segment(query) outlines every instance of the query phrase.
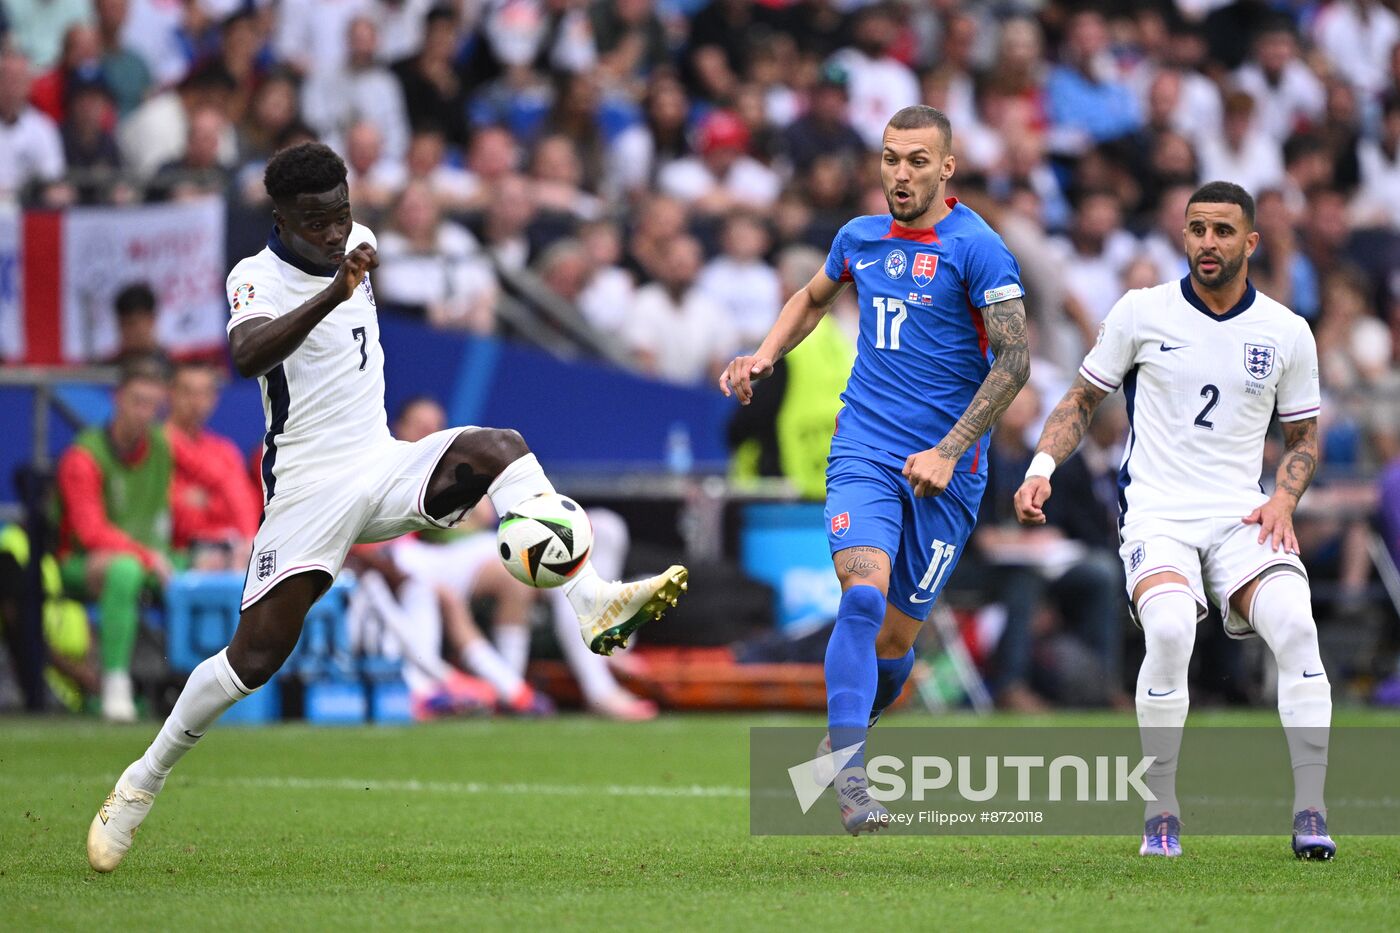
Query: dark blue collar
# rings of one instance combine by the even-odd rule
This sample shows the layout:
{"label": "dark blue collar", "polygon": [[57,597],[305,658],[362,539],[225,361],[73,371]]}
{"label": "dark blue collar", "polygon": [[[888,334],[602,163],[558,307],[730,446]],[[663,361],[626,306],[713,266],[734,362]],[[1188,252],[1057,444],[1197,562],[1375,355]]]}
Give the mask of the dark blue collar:
{"label": "dark blue collar", "polygon": [[334,277],[338,270],[336,266],[323,266],[312,263],[297,255],[281,240],[276,227],[269,233],[268,246],[278,258],[307,274],[322,277]]}
{"label": "dark blue collar", "polygon": [[1252,283],[1246,280],[1246,289],[1240,300],[1224,314],[1217,314],[1208,307],[1197,294],[1191,284],[1189,274],[1180,280],[1181,291],[1185,300],[1199,311],[1213,320],[1224,321],[1235,317],[1250,309],[1255,299],[1257,292]]}

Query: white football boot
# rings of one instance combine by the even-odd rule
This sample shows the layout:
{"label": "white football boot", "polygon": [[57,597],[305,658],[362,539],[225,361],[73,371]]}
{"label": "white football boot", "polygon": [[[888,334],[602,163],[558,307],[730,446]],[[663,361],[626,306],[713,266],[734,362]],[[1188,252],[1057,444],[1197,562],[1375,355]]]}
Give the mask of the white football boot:
{"label": "white football boot", "polygon": [[614,649],[625,644],[633,633],[647,622],[660,619],[667,609],[676,605],[679,596],[688,589],[688,570],[683,566],[673,565],[661,574],[634,582],[614,582],[601,584],[590,611],[578,613],[582,638],[595,654],[610,655]]}
{"label": "white football boot", "polygon": [[90,824],[87,840],[87,851],[89,863],[94,870],[104,873],[111,872],[119,865],[132,844],[136,832],[154,804],[154,795],[130,785],[124,772]]}

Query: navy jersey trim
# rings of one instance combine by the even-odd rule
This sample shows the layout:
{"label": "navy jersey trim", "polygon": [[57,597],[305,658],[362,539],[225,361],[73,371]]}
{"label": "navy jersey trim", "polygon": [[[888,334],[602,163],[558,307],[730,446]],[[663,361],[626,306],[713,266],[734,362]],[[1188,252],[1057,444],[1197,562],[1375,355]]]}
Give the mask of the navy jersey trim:
{"label": "navy jersey trim", "polygon": [[1126,491],[1131,482],[1129,463],[1135,445],[1136,435],[1134,425],[1135,400],[1137,377],[1137,368],[1136,366],[1126,374],[1123,383],[1123,388],[1129,427],[1128,447],[1118,473],[1119,528],[1120,536],[1125,523],[1128,507]]}
{"label": "navy jersey trim", "polygon": [[1189,274],[1180,280],[1180,285],[1183,297],[1192,306],[1212,320],[1219,321],[1225,321],[1233,318],[1249,310],[1256,298],[1257,292],[1252,283],[1247,278],[1245,292],[1239,301],[1224,314],[1218,315],[1209,308],[1200,298],[1192,288]]}
{"label": "navy jersey trim", "polygon": [[265,492],[265,504],[270,503],[275,493],[275,479],[274,468],[278,451],[277,444],[278,436],[284,432],[289,413],[290,402],[288,385],[283,365],[279,365],[267,373],[265,377],[271,415],[271,423],[264,439],[264,451],[261,468],[262,476]]}
{"label": "navy jersey trim", "polygon": [[333,278],[338,271],[338,267],[317,265],[306,260],[294,253],[281,239],[275,226],[268,237],[268,247],[278,258],[305,273],[315,276]]}

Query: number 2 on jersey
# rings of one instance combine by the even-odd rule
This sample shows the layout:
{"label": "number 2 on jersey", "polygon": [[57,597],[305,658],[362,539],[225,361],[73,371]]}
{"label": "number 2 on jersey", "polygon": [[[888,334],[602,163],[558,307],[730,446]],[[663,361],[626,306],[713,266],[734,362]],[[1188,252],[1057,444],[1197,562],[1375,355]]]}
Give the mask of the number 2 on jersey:
{"label": "number 2 on jersey", "polygon": [[887,313],[891,316],[889,324],[888,349],[900,350],[899,336],[902,324],[907,317],[907,310],[904,301],[900,299],[875,296],[872,301],[877,313],[877,329],[875,345],[876,349],[886,349],[886,325]]}
{"label": "number 2 on jersey", "polygon": [[1209,399],[1196,418],[1194,422],[1196,426],[1210,430],[1214,430],[1214,423],[1207,418],[1219,402],[1220,394],[1219,388],[1212,384],[1207,384],[1201,388],[1200,397]]}
{"label": "number 2 on jersey", "polygon": [[352,328],[352,337],[359,342],[359,346],[361,358],[359,367],[359,371],[364,371],[367,363],[367,340],[365,327],[360,326]]}

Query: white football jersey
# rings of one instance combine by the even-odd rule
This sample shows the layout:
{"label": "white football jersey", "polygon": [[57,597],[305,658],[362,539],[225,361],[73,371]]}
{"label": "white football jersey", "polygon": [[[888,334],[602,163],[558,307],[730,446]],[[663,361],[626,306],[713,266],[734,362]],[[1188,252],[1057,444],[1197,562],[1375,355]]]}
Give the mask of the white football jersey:
{"label": "white football jersey", "polygon": [[[260,378],[266,426],[262,466],[265,501],[279,490],[293,488],[343,471],[373,446],[391,442],[384,402],[383,356],[370,274],[366,275],[353,297],[338,306],[313,328],[301,345],[280,364]],[[289,313],[326,288],[332,278],[290,252],[273,233],[263,251],[236,264],[227,281],[231,315],[229,331],[248,320],[277,317]],[[377,244],[372,231],[355,223],[348,242],[351,249],[361,243]]]}
{"label": "white football jersey", "polygon": [[1119,473],[1120,522],[1148,518],[1195,519],[1247,514],[1267,499],[1260,484],[1265,436],[1274,412],[1283,423],[1318,417],[1320,402],[1317,350],[1306,320],[1249,286],[1241,302],[1224,315],[1214,315],[1196,295],[1187,279],[1129,292],[1116,303],[1103,323],[1097,343],[1084,360],[1079,374],[1096,386],[1108,392],[1123,388],[1131,427]]}

